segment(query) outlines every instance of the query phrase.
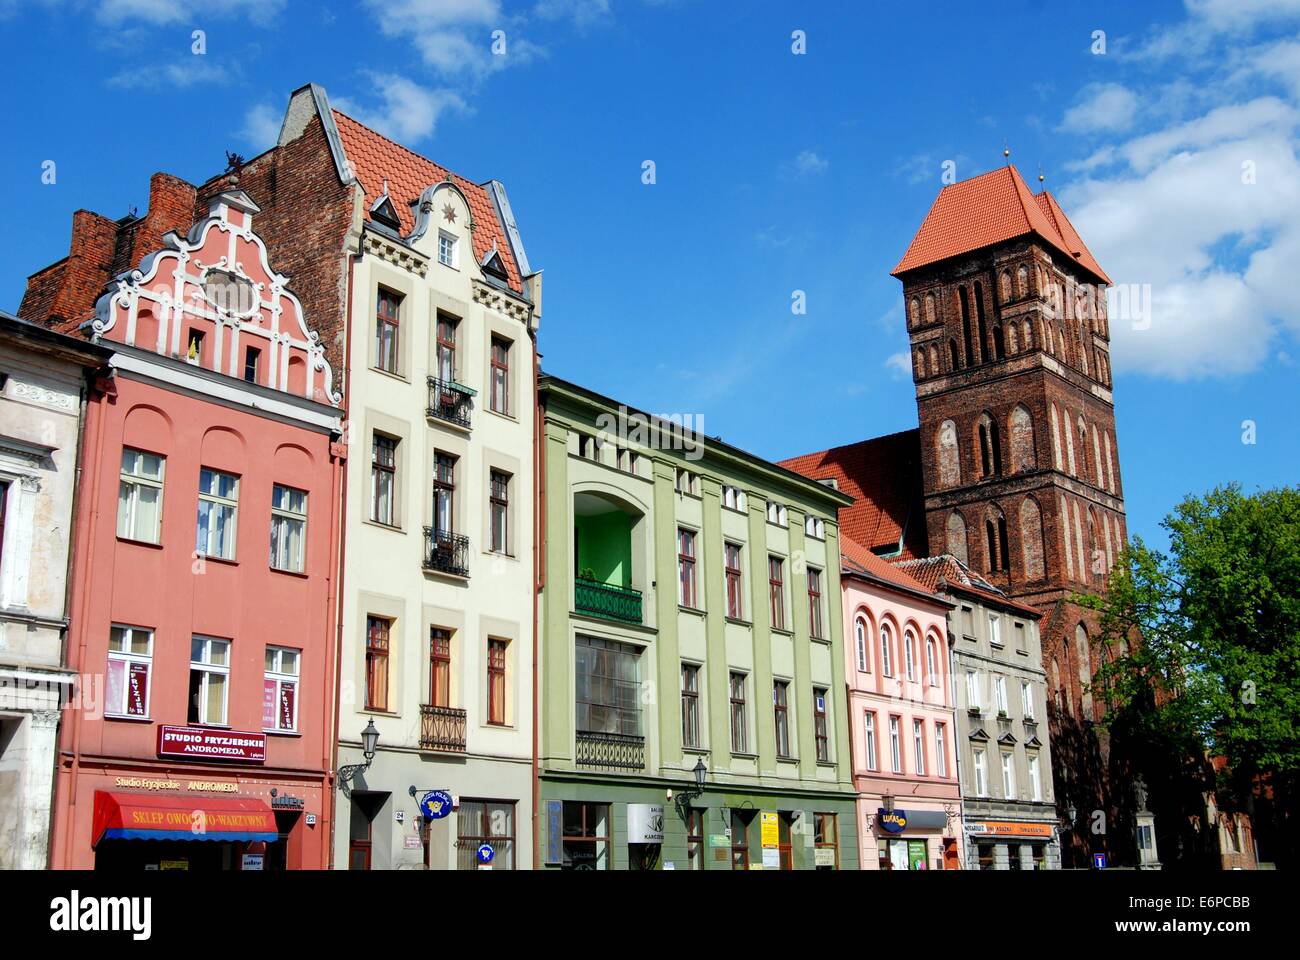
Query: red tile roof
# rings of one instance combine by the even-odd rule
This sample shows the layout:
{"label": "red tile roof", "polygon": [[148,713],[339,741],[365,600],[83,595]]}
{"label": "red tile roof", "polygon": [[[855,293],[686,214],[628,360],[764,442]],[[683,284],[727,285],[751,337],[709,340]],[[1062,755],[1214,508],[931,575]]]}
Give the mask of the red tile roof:
{"label": "red tile roof", "polygon": [[924,557],[929,551],[923,503],[919,430],[914,429],[781,461],[779,465],[816,480],[834,478],[839,491],[855,498],[855,504],[840,509],[839,518],[842,538],[849,538],[871,549],[897,546],[901,538],[903,558]]}
{"label": "red tile roof", "polygon": [[458,176],[426,158],[387,138],[343,113],[332,110],[343,145],[345,154],[364,189],[366,215],[382,194],[385,180],[399,218],[403,236],[415,227],[411,202],[417,200],[424,189],[449,178],[462,190],[469,202],[476,229],[472,235],[475,260],[481,263],[494,242],[506,267],[510,286],[517,291],[522,290],[521,279],[512,249],[487,188]]}
{"label": "red tile roof", "polygon": [[946,554],[933,557],[896,561],[896,567],[918,581],[927,592],[940,592],[940,580],[949,587],[984,599],[1001,607],[1018,610],[1036,619],[1041,616],[1041,611],[1013,600],[992,584],[985,580],[954,556]]}
{"label": "red tile roof", "polygon": [[1055,199],[1046,191],[1034,196],[1014,166],[1009,165],[946,187],[941,191],[901,260],[892,272],[894,276],[938,261],[1029,234],[1037,235],[1104,283],[1112,282],[1084,244]]}
{"label": "red tile roof", "polygon": [[906,590],[933,595],[935,591],[921,582],[899,567],[881,558],[859,543],[848,537],[840,536],[840,549],[843,571],[847,574],[858,573],[870,576]]}

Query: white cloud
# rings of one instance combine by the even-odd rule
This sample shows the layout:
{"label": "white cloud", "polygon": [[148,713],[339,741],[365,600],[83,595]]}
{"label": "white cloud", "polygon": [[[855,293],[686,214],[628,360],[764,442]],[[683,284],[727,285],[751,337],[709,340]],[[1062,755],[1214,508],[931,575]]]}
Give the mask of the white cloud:
{"label": "white cloud", "polygon": [[349,98],[335,98],[335,104],[341,110],[395,140],[406,143],[414,143],[432,136],[441,117],[448,111],[464,112],[469,109],[463,98],[453,90],[443,88],[433,89],[424,87],[403,76],[393,74],[369,73],[375,93],[381,102],[380,106],[372,107],[357,103]]}
{"label": "white cloud", "polygon": [[1132,91],[1117,83],[1092,84],[1083,90],[1080,102],[1066,111],[1059,128],[1064,132],[1086,133],[1124,131],[1131,127],[1137,113],[1138,99]]}
{"label": "white cloud", "polygon": [[795,158],[792,165],[794,173],[799,176],[805,177],[819,175],[827,171],[830,163],[812,150],[803,150]]}
{"label": "white cloud", "polygon": [[274,19],[285,6],[284,0],[101,0],[96,11],[97,17],[104,22],[117,24],[128,21],[140,21],[154,25],[166,25],[182,23],[202,29],[204,18],[247,17],[253,22],[264,24]]}
{"label": "white cloud", "polygon": [[[385,36],[405,38],[411,42],[425,64],[451,79],[475,81],[509,66],[521,66],[545,54],[544,49],[518,34],[515,19],[503,13],[499,0],[366,0]],[[504,31],[504,53],[494,52],[492,33],[497,30]]]}
{"label": "white cloud", "polygon": [[221,84],[229,82],[233,77],[224,66],[203,56],[190,55],[169,63],[153,63],[137,64],[123,70],[108,79],[108,85],[122,89],[154,89],[165,88],[186,89],[198,84],[212,83]]}
{"label": "white cloud", "polygon": [[539,0],[534,9],[534,13],[540,18],[548,20],[568,19],[581,29],[608,18],[611,13],[610,0]]}
{"label": "white cloud", "polygon": [[904,350],[890,355],[885,359],[884,366],[892,372],[896,378],[906,377],[910,378],[912,374],[912,359],[909,351]]}
{"label": "white cloud", "polygon": [[254,106],[246,113],[244,123],[239,133],[240,137],[260,152],[272,146],[277,142],[284,112],[269,104],[263,103]]}

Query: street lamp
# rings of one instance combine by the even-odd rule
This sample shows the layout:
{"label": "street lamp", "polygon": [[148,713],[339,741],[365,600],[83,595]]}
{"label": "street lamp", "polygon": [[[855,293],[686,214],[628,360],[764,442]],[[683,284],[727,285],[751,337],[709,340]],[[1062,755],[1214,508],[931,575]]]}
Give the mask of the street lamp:
{"label": "street lamp", "polygon": [[356,776],[369,768],[375,755],[379,734],[371,719],[361,734],[364,763],[347,765],[338,768],[337,776],[340,787],[346,796],[351,796],[350,783]]}
{"label": "street lamp", "polygon": [[882,802],[882,806],[886,813],[892,814],[895,810],[895,798],[891,793],[887,792],[883,795]]}
{"label": "street lamp", "polygon": [[703,795],[707,768],[700,757],[692,771],[695,782],[695,787],[682,789],[676,795],[674,801],[682,818],[685,818],[690,809],[690,802]]}

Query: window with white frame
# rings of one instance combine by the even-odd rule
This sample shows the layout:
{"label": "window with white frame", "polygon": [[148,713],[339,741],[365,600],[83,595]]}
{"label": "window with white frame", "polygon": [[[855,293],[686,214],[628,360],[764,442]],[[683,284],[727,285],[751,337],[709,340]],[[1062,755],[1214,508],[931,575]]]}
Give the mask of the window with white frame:
{"label": "window with white frame", "polygon": [[1000,716],[1007,716],[1009,712],[1006,678],[1000,675],[995,678],[995,692],[998,712]]}
{"label": "window with white frame", "polygon": [[457,269],[459,265],[459,256],[458,241],[455,236],[444,231],[439,231],[438,258],[441,264]]}
{"label": "window with white frame", "polygon": [[271,514],[270,564],[273,569],[300,573],[305,571],[305,532],[307,513],[307,492],[275,483],[273,490]]}
{"label": "window with white frame", "polygon": [[676,472],[676,488],[677,492],[699,496],[699,479],[697,475],[689,471],[679,467]]}
{"label": "window with white frame", "polygon": [[227,706],[230,666],[230,641],[194,635],[192,639],[190,674],[188,722],[200,724],[225,725],[227,720]]}
{"label": "window with white frame", "polygon": [[876,713],[868,711],[864,713],[865,748],[866,756],[866,765],[868,770],[875,772],[878,768],[878,754],[876,724]]}
{"label": "window with white frame", "polygon": [[947,777],[946,741],[946,725],[942,723],[935,723],[936,772],[939,777]]}
{"label": "window with white frame", "polygon": [[201,467],[199,485],[195,549],[197,553],[211,557],[233,560],[235,556],[239,479],[232,475]]}
{"label": "window with white frame", "polygon": [[926,668],[930,686],[937,687],[940,685],[940,678],[938,664],[937,643],[934,637],[928,637],[926,644]]}
{"label": "window with white frame", "polygon": [[1030,781],[1031,793],[1031,798],[1034,802],[1043,800],[1040,772],[1039,761],[1037,754],[1030,754],[1028,757],[1028,769]]}
{"label": "window with white frame", "polygon": [[265,664],[263,710],[263,729],[270,731],[297,731],[298,690],[301,652],[297,649],[268,646],[265,652]]}
{"label": "window with white frame", "polygon": [[1025,720],[1035,720],[1035,715],[1034,704],[1032,687],[1030,683],[1021,681],[1021,696],[1022,700],[1023,716]]}
{"label": "window with white frame", "polygon": [[117,524],[117,536],[149,543],[159,543],[165,464],[164,457],[124,447],[122,453]]}
{"label": "window with white frame", "polygon": [[913,719],[914,758],[915,774],[922,776],[926,775],[924,732],[924,721],[920,719]]}
{"label": "window with white frame", "polygon": [[805,519],[805,532],[807,536],[816,539],[825,539],[824,522],[822,519],[808,515]]}
{"label": "window with white frame", "polygon": [[768,522],[781,527],[788,527],[788,516],[786,507],[769,499],[767,503],[767,518]]}
{"label": "window with white frame", "polygon": [[1000,616],[997,614],[989,614],[989,632],[990,643],[995,646],[1000,647],[1003,645],[1000,631]]}
{"label": "window with white frame", "polygon": [[722,487],[722,500],[723,506],[739,511],[745,511],[747,507],[746,497],[744,492],[736,487],[724,484]]}
{"label": "window with white frame", "polygon": [[1010,800],[1016,798],[1016,790],[1014,764],[1014,756],[1011,752],[1003,751],[1001,755],[1001,762],[1003,793],[1004,798]]}
{"label": "window with white frame", "polygon": [[892,632],[888,624],[882,624],[879,631],[880,637],[881,672],[884,677],[893,677],[892,649]]}
{"label": "window with white frame", "polygon": [[915,637],[911,630],[906,630],[904,637],[904,649],[905,671],[908,681],[915,680]]}
{"label": "window with white frame", "polygon": [[892,771],[896,773],[903,773],[901,745],[900,718],[896,716],[890,716],[889,727]]}
{"label": "window with white frame", "polygon": [[855,639],[857,662],[857,667],[860,672],[869,672],[868,655],[868,630],[865,618],[859,616],[855,621]]}
{"label": "window with white frame", "polygon": [[978,679],[976,672],[968,670],[966,674],[967,703],[969,709],[977,711],[981,708]]}
{"label": "window with white frame", "polygon": [[973,754],[973,764],[974,792],[976,796],[983,797],[987,796],[987,784],[986,753],[985,749],[974,749]]}
{"label": "window with white frame", "polygon": [[148,717],[152,660],[153,630],[137,627],[113,625],[110,633],[105,691],[105,714],[113,716]]}

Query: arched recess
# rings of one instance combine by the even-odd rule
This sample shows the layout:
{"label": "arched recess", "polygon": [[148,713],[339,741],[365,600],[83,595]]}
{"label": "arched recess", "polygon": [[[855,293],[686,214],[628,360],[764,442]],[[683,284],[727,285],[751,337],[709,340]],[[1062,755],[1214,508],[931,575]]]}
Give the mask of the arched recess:
{"label": "arched recess", "polygon": [[1025,320],[1022,325],[1023,341],[1023,349],[1027,351],[1033,349],[1033,343],[1032,326],[1029,320]]}
{"label": "arched recess", "polygon": [[987,326],[984,305],[984,298],[982,285],[980,281],[974,281],[974,295],[978,329],[978,342],[980,354],[983,359],[988,360],[989,343]]}
{"label": "arched recess", "polygon": [[928,349],[928,371],[930,376],[938,376],[941,372],[937,348],[932,343]]}
{"label": "arched recess", "polygon": [[1017,406],[1012,410],[1009,420],[1009,431],[1011,466],[1012,473],[1035,469],[1036,463],[1035,436],[1032,415],[1026,406],[1022,404]]}
{"label": "arched recess", "polygon": [[999,433],[997,422],[986,412],[980,416],[976,426],[976,459],[981,471],[981,477],[1001,476],[1002,472],[1002,458]]}
{"label": "arched recess", "polygon": [[1044,551],[1041,510],[1036,500],[1032,497],[1026,497],[1020,504],[1020,532],[1023,572],[1024,580],[1031,581],[1042,579],[1044,575]]}
{"label": "arched recess", "polygon": [[1019,352],[1019,327],[1013,320],[1006,325],[1007,339],[1007,350],[1009,354],[1014,355]]}
{"label": "arched recess", "polygon": [[1088,633],[1084,624],[1080,622],[1076,627],[1075,636],[1075,650],[1081,693],[1082,714],[1084,719],[1089,720],[1094,719],[1092,694],[1091,690],[1092,680],[1092,674],[1090,644]]}
{"label": "arched recess", "polygon": [[1094,422],[1091,429],[1093,452],[1093,483],[1099,488],[1104,488],[1103,463],[1099,432]]}
{"label": "arched recess", "polygon": [[937,438],[937,449],[939,465],[939,479],[941,487],[951,487],[959,484],[961,480],[960,461],[957,428],[952,420],[945,420],[940,426]]}
{"label": "arched recess", "polygon": [[925,319],[928,324],[935,322],[935,295],[931,292],[926,294],[925,299]]}
{"label": "arched recess", "polygon": [[1010,301],[1014,298],[1011,275],[1010,270],[1003,270],[1000,276],[1000,296],[1003,303]]}
{"label": "arched recess", "polygon": [[949,368],[950,372],[958,370],[961,368],[960,352],[955,338],[948,339]]}
{"label": "arched recess", "polygon": [[1017,290],[1018,296],[1022,298],[1028,296],[1029,292],[1029,281],[1028,272],[1025,266],[1021,265],[1017,272]]}
{"label": "arched recess", "polygon": [[920,304],[918,298],[914,297],[910,300],[909,309],[909,325],[914,327],[920,322]]}
{"label": "arched recess", "polygon": [[966,366],[972,366],[979,362],[974,350],[974,343],[972,334],[969,299],[965,286],[958,286],[958,298],[964,338],[965,352],[965,362]]}
{"label": "arched recess", "polygon": [[925,374],[925,355],[923,349],[918,348],[914,354],[914,375],[917,380],[924,378]]}
{"label": "arched recess", "polygon": [[955,510],[949,514],[946,524],[946,530],[947,552],[965,564],[969,564],[967,542],[967,526],[961,513]]}
{"label": "arched recess", "polygon": [[994,325],[993,330],[993,344],[994,358],[998,360],[1005,359],[1006,353],[1003,331],[1001,325]]}
{"label": "arched recess", "polygon": [[996,505],[991,505],[985,518],[986,560],[986,572],[1009,572],[1008,539],[1005,515]]}

